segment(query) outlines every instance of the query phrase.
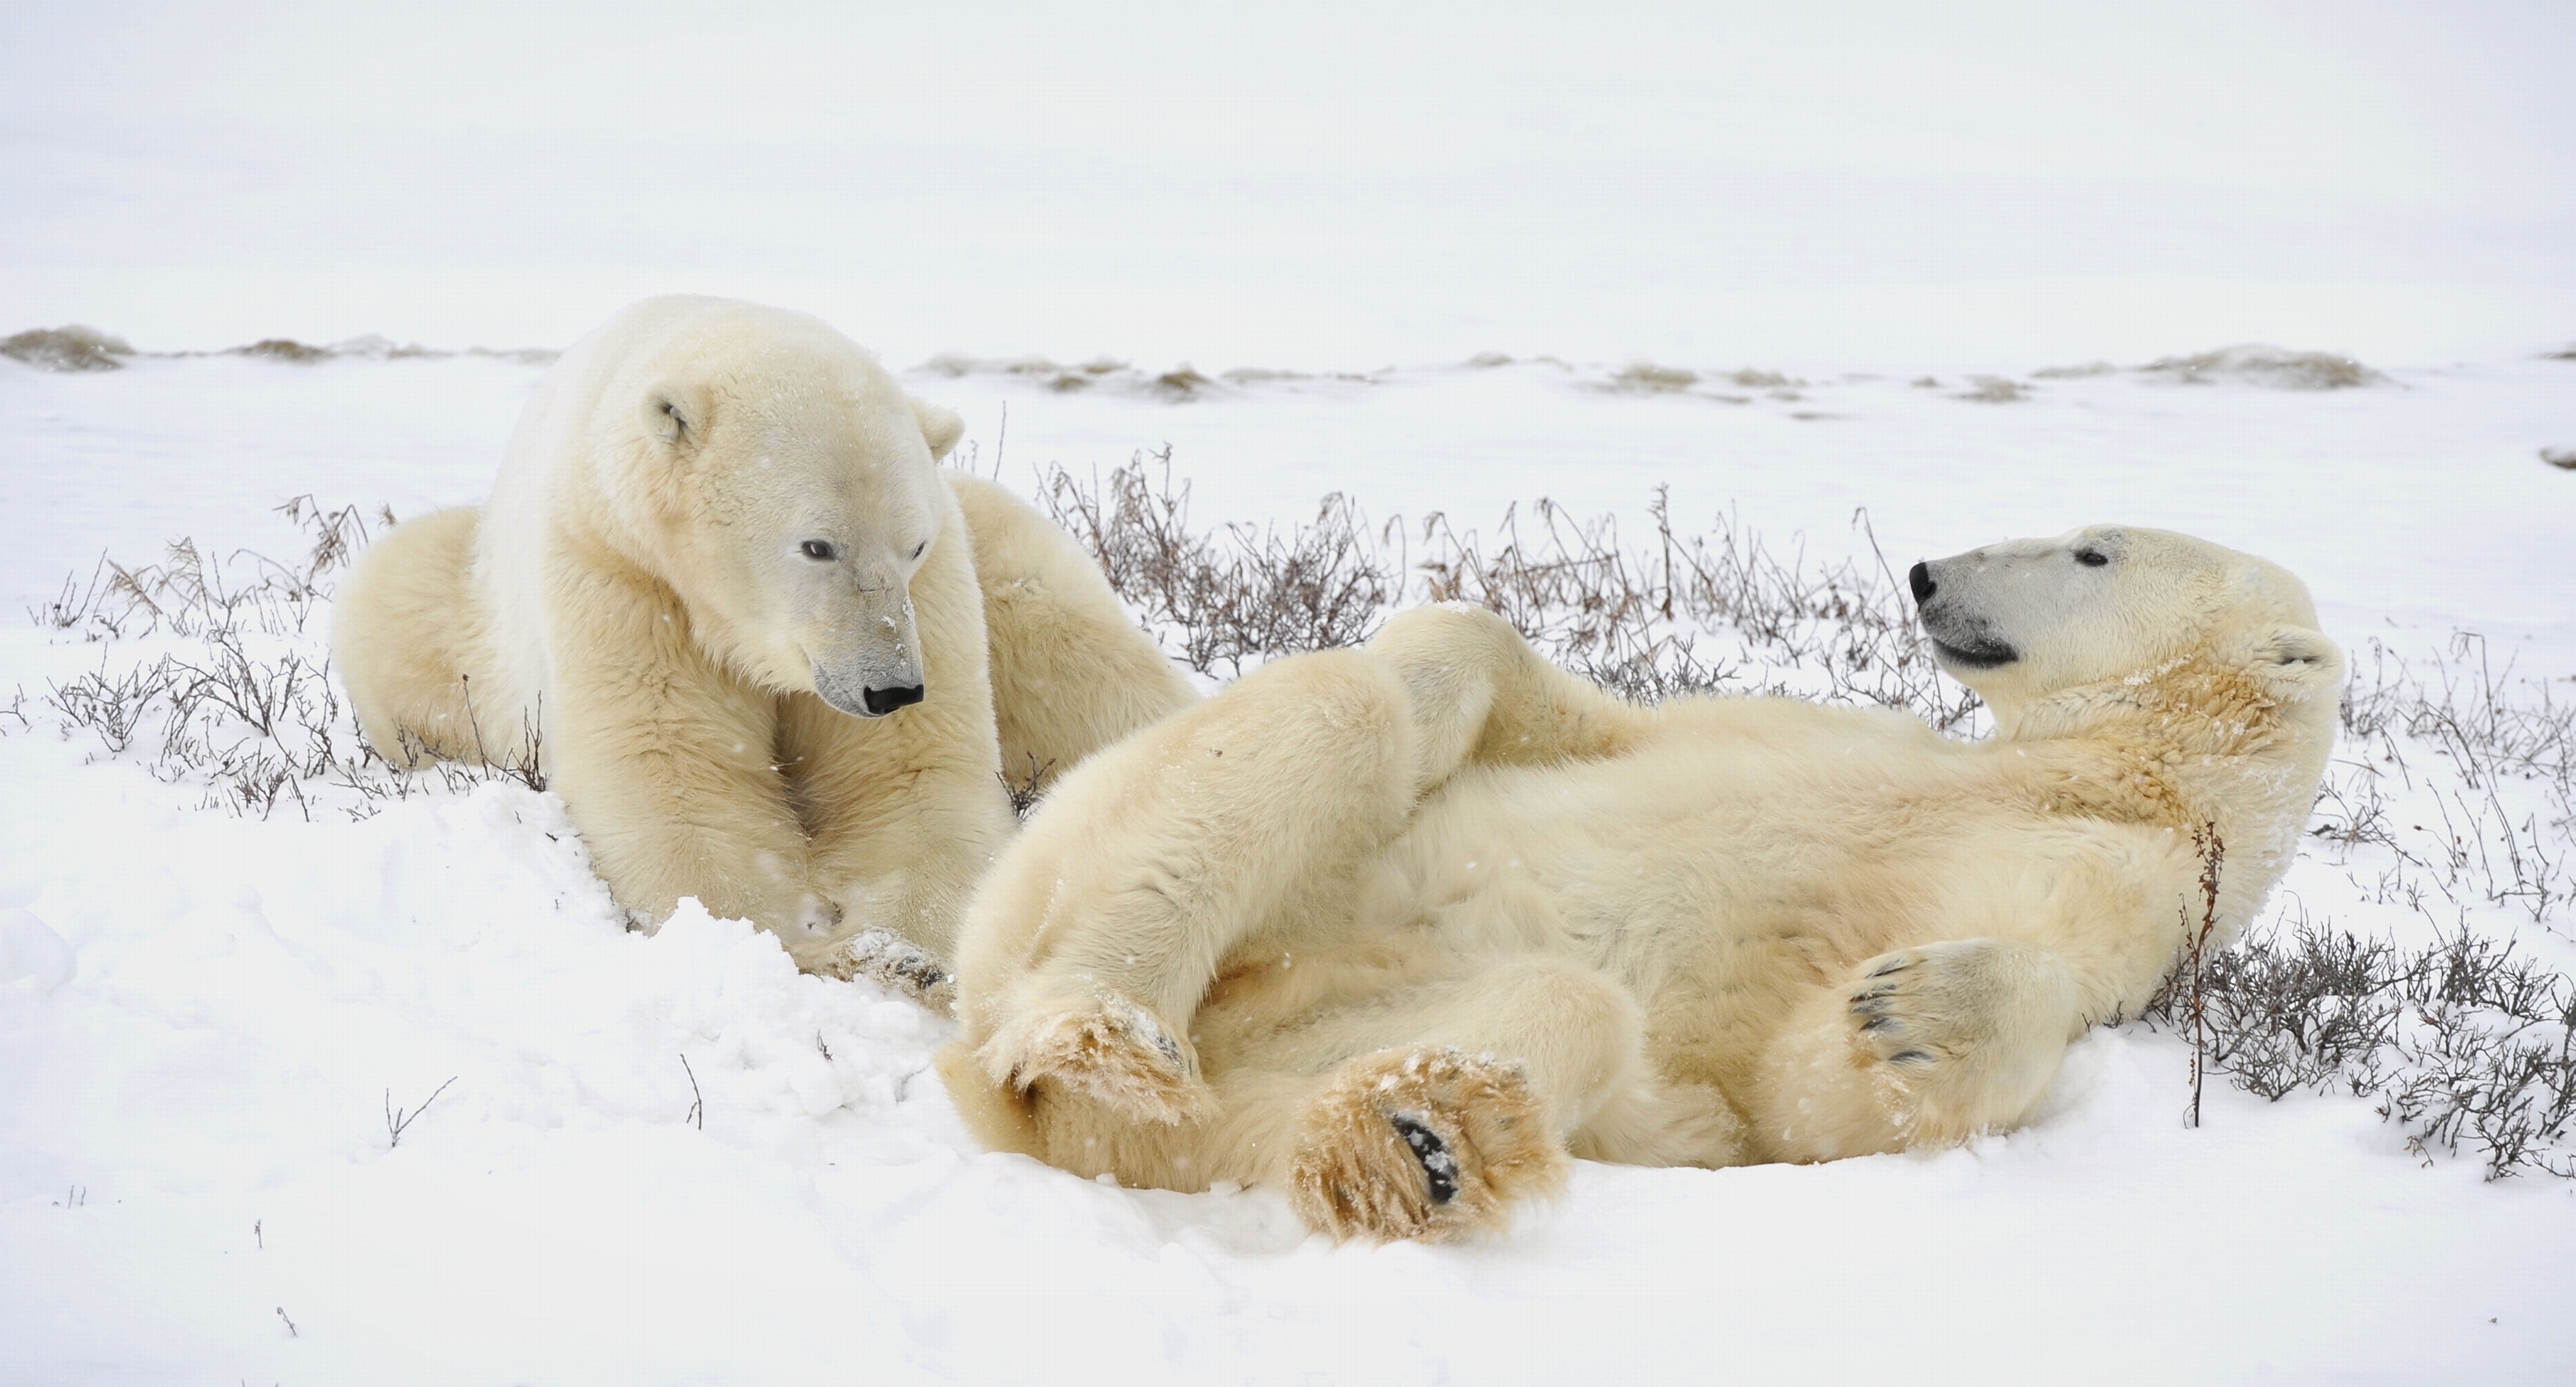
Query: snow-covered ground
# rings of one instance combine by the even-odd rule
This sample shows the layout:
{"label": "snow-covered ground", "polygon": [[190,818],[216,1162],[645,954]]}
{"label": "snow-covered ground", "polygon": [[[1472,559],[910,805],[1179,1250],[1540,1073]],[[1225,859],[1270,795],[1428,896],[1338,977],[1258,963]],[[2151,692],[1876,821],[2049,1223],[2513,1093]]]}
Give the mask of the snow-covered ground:
{"label": "snow-covered ground", "polygon": [[[1171,1380],[1697,1378],[1723,1364],[1755,1376],[1843,1380],[1909,1361],[2050,1378],[2403,1377],[2437,1369],[2535,1381],[2576,1367],[2558,1264],[2576,1231],[2576,1186],[2536,1177],[2484,1185],[2467,1159],[2423,1167],[2362,1100],[2295,1097],[2272,1106],[2219,1086],[2201,1130],[2181,1128],[2186,1050],[2134,1028],[2084,1040],[2035,1127],[1960,1153],[1718,1173],[1591,1168],[1507,1239],[1464,1249],[1334,1247],[1305,1235],[1269,1192],[1185,1196],[1102,1188],[966,1141],[925,1061],[947,1025],[868,988],[800,978],[764,935],[691,915],[648,939],[623,932],[554,800],[505,783],[370,807],[322,781],[260,822],[204,807],[206,786],[153,779],[148,735],[121,757],[44,706],[51,686],[204,648],[186,639],[91,642],[29,624],[0,632],[0,699],[21,688],[31,724],[0,738],[10,795],[0,894],[71,948],[71,976],[16,936],[0,994],[0,1211],[11,1292],[0,1304],[18,1380],[791,1381],[822,1372],[1021,1381],[1095,1370]],[[917,371],[912,384],[975,415],[974,450],[1016,476],[1025,458],[1087,469],[1170,439],[1202,517],[1297,518],[1327,483],[1408,513],[1553,494],[1579,509],[1627,506],[1668,477],[1681,521],[1723,506],[1822,555],[1853,552],[1850,507],[1865,502],[1893,562],[2099,517],[2196,529],[2281,557],[2312,579],[2337,638],[2423,658],[2459,624],[2576,697],[2576,569],[2552,551],[2576,523],[2576,478],[2542,465],[2528,445],[2569,424],[2576,363],[2501,361],[2328,393],[2163,383],[2131,373],[2031,381],[2030,400],[1984,404],[1896,379],[1808,382],[1797,401],[1615,393],[1602,369],[1440,368],[1363,382],[1254,384],[1185,404]],[[299,537],[267,507],[294,493],[410,510],[476,497],[535,366],[474,359],[321,362],[205,358],[50,376],[0,361],[0,425],[28,479],[1,579],[30,604],[108,549],[131,565],[173,536],[291,556]],[[2392,852],[2318,845],[2282,893],[2314,916],[2420,943],[2429,917],[2363,899]],[[2523,946],[2563,970],[2576,960],[2563,905]],[[254,653],[318,652],[319,608],[301,636],[253,642]],[[2509,935],[2518,912],[2471,898],[2476,925]],[[392,1145],[385,1108],[412,1109],[455,1078]]]}
{"label": "snow-covered ground", "polygon": [[[2366,670],[2374,638],[2424,676],[2485,661],[2520,706],[2576,703],[2576,478],[2536,454],[2575,446],[2576,238],[2576,134],[2555,69],[2576,40],[2564,7],[1621,12],[1572,28],[1497,10],[1303,9],[1297,23],[1062,12],[707,12],[25,5],[0,13],[0,331],[87,321],[154,351],[377,333],[443,348],[559,346],[630,296],[681,289],[740,293],[823,312],[968,418],[975,461],[1020,486],[1051,462],[1085,475],[1168,443],[1199,522],[1296,523],[1330,490],[1390,515],[1483,527],[1538,496],[1637,525],[1658,483],[1685,531],[1730,508],[1774,548],[1874,561],[1858,508],[1892,564],[2103,519],[2189,530],[2287,563]],[[53,706],[78,681],[213,655],[170,631],[97,642],[15,616],[178,538],[292,559],[307,542],[281,501],[418,510],[478,498],[540,363],[487,354],[297,362],[212,354],[62,375],[0,367],[0,1327],[0,1384],[213,1382],[1352,1381],[2570,1381],[2576,1183],[2415,1156],[2366,1100],[2209,1089],[2203,1126],[2184,1129],[2186,1047],[2136,1026],[2087,1036],[2028,1130],[1943,1154],[1711,1172],[1590,1166],[1506,1237],[1458,1248],[1336,1246],[1304,1234],[1274,1193],[1121,1191],[973,1147],[925,1063],[948,1024],[868,987],[799,977],[767,937],[687,911],[650,938],[622,930],[556,801],[506,781],[374,800],[320,777],[246,818],[199,777],[156,778],[158,725],[121,753]],[[2415,946],[2462,924],[2576,972],[2576,904],[2492,900],[2502,833],[2528,820],[2564,884],[2571,831],[2537,782],[2501,781],[2492,813],[2435,745],[2403,738],[2343,750],[2333,783],[2382,782],[2391,845],[2314,840],[2275,906]],[[2333,392],[2180,381],[2147,363],[2251,339],[2354,354],[2386,379]],[[1020,352],[1137,362],[1079,391],[1001,365]],[[327,608],[242,640],[253,659],[319,658]],[[1155,380],[1185,360],[1210,374],[1180,399]]]}

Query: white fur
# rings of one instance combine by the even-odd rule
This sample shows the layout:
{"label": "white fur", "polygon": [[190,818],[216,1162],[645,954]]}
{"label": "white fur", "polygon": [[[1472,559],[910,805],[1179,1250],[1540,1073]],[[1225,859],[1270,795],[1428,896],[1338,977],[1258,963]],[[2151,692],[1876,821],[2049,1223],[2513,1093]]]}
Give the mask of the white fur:
{"label": "white fur", "polygon": [[1497,616],[1449,607],[1399,616],[1367,649],[1282,660],[1095,759],[1068,779],[978,891],[960,941],[961,1036],[940,1061],[962,1113],[986,1140],[1081,1172],[1188,1190],[1219,1179],[1285,1184],[1315,1226],[1374,1237],[1445,1236],[1499,1223],[1516,1197],[1547,1188],[1567,1153],[1655,1165],[1811,1160],[1951,1141],[2025,1120],[2073,1034],[2145,1000],[2202,914],[2195,830],[2215,829],[2227,853],[2215,910],[2220,943],[2241,927],[2284,870],[2331,741],[2342,664],[2296,580],[2274,566],[2182,535],[2102,528],[1927,564],[1926,629],[1990,666],[1952,668],[1992,703],[2001,733],[1982,745],[1945,741],[1911,716],[1774,699],[1702,699],[1634,709],[1544,664]]}
{"label": "white fur", "polygon": [[[388,754],[542,763],[620,902],[643,921],[659,921],[683,895],[781,933],[806,966],[848,973],[848,940],[874,928],[944,956],[966,892],[1015,827],[998,775],[1003,721],[1031,753],[1065,766],[1194,696],[1121,612],[1098,573],[1068,539],[999,488],[937,468],[963,427],[953,413],[908,397],[873,358],[816,318],[723,299],[664,298],[630,306],[564,354],[530,398],[485,507],[434,514],[398,528],[364,557],[339,596],[332,637],[338,664],[369,738]],[[993,640],[1009,645],[1007,665],[1062,674],[1058,688],[994,676]]]}

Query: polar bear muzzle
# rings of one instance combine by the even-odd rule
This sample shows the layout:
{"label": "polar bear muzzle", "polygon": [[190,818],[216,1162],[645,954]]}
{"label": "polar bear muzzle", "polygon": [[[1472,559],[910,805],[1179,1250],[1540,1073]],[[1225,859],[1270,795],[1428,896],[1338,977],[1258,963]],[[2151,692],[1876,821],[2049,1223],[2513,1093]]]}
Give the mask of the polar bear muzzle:
{"label": "polar bear muzzle", "polygon": [[1962,610],[1956,600],[1941,600],[1942,582],[1930,562],[1917,562],[1908,572],[1908,583],[1918,605],[1918,619],[1933,644],[1936,656],[1944,666],[1970,670],[1989,670],[2014,662],[2022,657],[2013,643],[1998,636],[1984,617]]}
{"label": "polar bear muzzle", "polygon": [[810,667],[815,691],[828,705],[844,713],[865,718],[881,717],[924,700],[926,689],[917,667],[912,670],[908,683],[900,672],[852,675],[834,671],[817,661]]}
{"label": "polar bear muzzle", "polygon": [[903,559],[879,551],[883,545],[827,545],[831,556],[820,561],[800,545],[804,558],[789,562],[789,631],[781,632],[801,650],[813,691],[836,710],[861,718],[878,718],[924,700],[926,680],[920,637]]}

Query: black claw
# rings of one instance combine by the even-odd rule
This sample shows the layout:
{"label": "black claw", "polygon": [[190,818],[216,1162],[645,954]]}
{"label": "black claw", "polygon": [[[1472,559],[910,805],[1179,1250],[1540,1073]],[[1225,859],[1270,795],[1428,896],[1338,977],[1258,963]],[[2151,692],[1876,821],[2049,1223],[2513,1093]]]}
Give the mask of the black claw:
{"label": "black claw", "polygon": [[1903,1030],[1903,1023],[1894,1017],[1877,1016],[1863,1024],[1860,1029],[1867,1034],[1885,1030]]}
{"label": "black claw", "polygon": [[1891,1063],[1906,1064],[1926,1064],[1932,1062],[1933,1056],[1923,1050],[1910,1049],[1899,1052],[1889,1058]]}
{"label": "black claw", "polygon": [[1891,961],[1873,970],[1865,976],[1876,978],[1887,976],[1904,969],[1910,965],[1908,960],[1900,958]]}
{"label": "black claw", "polygon": [[1456,1164],[1442,1139],[1422,1122],[1404,1115],[1393,1115],[1390,1120],[1421,1166],[1425,1174],[1430,1200],[1434,1205],[1444,1205],[1454,1199],[1457,1191]]}
{"label": "black claw", "polygon": [[1888,994],[1883,992],[1874,992],[1854,997],[1849,1009],[1855,1014],[1872,1016],[1883,1014],[1889,1009]]}

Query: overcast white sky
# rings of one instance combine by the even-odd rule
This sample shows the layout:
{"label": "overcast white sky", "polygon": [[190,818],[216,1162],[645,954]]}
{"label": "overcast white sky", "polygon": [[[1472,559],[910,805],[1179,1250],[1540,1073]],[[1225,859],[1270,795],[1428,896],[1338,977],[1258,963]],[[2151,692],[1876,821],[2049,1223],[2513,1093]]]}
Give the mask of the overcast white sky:
{"label": "overcast white sky", "polygon": [[375,332],[451,345],[561,344],[629,298],[681,288],[736,293],[818,309],[900,362],[945,349],[1246,364],[1362,366],[1498,351],[1703,362],[2041,364],[2268,339],[2405,363],[2530,350],[2576,336],[2576,111],[2566,96],[2576,5],[1630,6],[995,6],[130,5],[17,3],[0,12],[0,329],[79,319],[158,348]]}

